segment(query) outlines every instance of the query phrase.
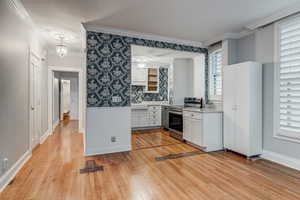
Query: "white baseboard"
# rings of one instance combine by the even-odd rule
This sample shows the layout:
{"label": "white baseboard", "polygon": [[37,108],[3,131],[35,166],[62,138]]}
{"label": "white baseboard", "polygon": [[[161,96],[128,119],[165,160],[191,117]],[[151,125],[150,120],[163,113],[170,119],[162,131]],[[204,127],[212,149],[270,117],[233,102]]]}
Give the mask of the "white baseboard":
{"label": "white baseboard", "polygon": [[52,128],[54,131],[55,129],[59,124],[60,121],[58,120],[54,122]]}
{"label": "white baseboard", "polygon": [[40,144],[43,144],[48,137],[51,133],[50,134],[50,129],[48,129],[44,134],[44,135],[40,137]]}
{"label": "white baseboard", "polygon": [[79,131],[79,133],[85,134],[85,129],[83,128],[82,127]]}
{"label": "white baseboard", "polygon": [[2,192],[5,188],[13,179],[19,171],[29,159],[32,156],[31,151],[27,151],[13,166],[0,177],[0,192]]}
{"label": "white baseboard", "polygon": [[125,152],[131,151],[131,146],[125,145],[121,145],[123,146],[108,147],[100,149],[87,149],[85,153],[85,156],[92,156],[106,154],[112,153]]}
{"label": "white baseboard", "polygon": [[265,150],[264,150],[262,155],[260,156],[263,158],[285,166],[298,170],[300,170],[300,160],[298,159],[287,156],[273,152]]}

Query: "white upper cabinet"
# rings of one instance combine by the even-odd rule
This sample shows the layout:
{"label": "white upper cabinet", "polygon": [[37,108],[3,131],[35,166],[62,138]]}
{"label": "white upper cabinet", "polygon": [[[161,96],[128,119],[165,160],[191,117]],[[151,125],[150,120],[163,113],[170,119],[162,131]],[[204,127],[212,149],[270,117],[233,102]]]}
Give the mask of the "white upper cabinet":
{"label": "white upper cabinet", "polygon": [[224,122],[224,148],[240,153],[249,157],[261,154],[262,152],[262,67],[259,63],[249,62],[233,65],[224,67],[223,72],[223,100]]}
{"label": "white upper cabinet", "polygon": [[138,85],[145,86],[147,85],[147,81],[148,69],[143,66],[138,65],[140,64],[134,63],[132,65],[132,85]]}
{"label": "white upper cabinet", "polygon": [[144,92],[149,93],[158,93],[159,91],[159,68],[148,68],[147,71],[147,82],[146,91]]}

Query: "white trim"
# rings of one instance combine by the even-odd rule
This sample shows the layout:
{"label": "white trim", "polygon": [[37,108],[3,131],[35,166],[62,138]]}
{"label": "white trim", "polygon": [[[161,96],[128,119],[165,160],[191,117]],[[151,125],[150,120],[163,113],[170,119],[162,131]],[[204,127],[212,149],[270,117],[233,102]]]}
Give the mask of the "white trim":
{"label": "white trim", "polygon": [[[86,78],[84,75],[84,71],[80,68],[71,67],[65,66],[49,66],[48,69],[48,124],[50,128],[50,133],[53,134],[53,118],[52,120],[53,112],[52,107],[53,101],[52,97],[53,89],[53,82],[52,84],[54,70],[55,71],[66,72],[78,72],[79,84],[79,111],[78,109],[79,117],[79,132],[83,132],[84,142],[86,137],[85,132],[85,124],[86,124],[84,120],[86,120],[85,114],[85,101],[84,97],[85,97],[86,88],[84,87]],[[85,151],[85,143],[84,145],[84,153]]]}
{"label": "white trim", "polygon": [[10,183],[20,170],[30,158],[32,154],[31,155],[31,151],[26,151],[19,160],[7,171],[6,172],[3,176],[0,177],[0,192],[2,192],[9,183]]}
{"label": "white trim", "polygon": [[120,145],[122,146],[112,147],[105,148],[99,149],[87,149],[86,153],[85,151],[85,156],[92,156],[105,154],[121,152],[127,152],[131,151],[131,146],[129,145]]}
{"label": "white trim", "polygon": [[49,128],[44,134],[44,136],[43,134],[40,138],[40,144],[43,144],[51,133]]}
{"label": "white trim", "polygon": [[279,124],[279,84],[280,86],[279,73],[280,69],[279,68],[279,54],[280,56],[279,49],[280,51],[279,42],[279,36],[280,38],[279,31],[279,23],[275,23],[274,28],[274,74],[273,81],[274,79],[273,96],[273,137],[277,137],[277,132],[279,128],[278,126]]}
{"label": "white trim", "polygon": [[[221,59],[223,60],[223,54],[222,47],[221,47],[208,54],[208,100],[212,102],[221,103],[222,103],[223,91],[223,83],[221,87],[222,93],[221,95],[211,95],[211,86],[212,78],[210,60],[210,55],[213,54],[218,53],[216,52],[221,52]],[[223,82],[223,62],[222,60],[221,62],[221,72],[222,84]]]}
{"label": "white trim", "polygon": [[88,32],[89,31],[102,32],[103,33],[119,35],[124,36],[137,38],[165,42],[173,43],[178,44],[187,45],[196,47],[205,48],[203,44],[203,42],[193,41],[185,40],[169,37],[161,36],[152,34],[137,32],[123,29],[119,29],[111,27],[103,26],[97,26],[89,24],[84,24],[84,26]]}
{"label": "white trim", "polygon": [[53,123],[52,127],[52,131],[49,131],[52,136],[53,132],[55,129],[59,124],[60,120],[59,119]]}
{"label": "white trim", "polygon": [[298,170],[300,170],[300,160],[298,159],[287,156],[286,156],[282,154],[277,153],[265,150],[263,150],[263,154],[259,157],[265,158],[263,159],[269,160],[276,163],[292,168]]}
{"label": "white trim", "polygon": [[293,5],[280,10],[277,12],[269,16],[256,21],[252,23],[247,25],[246,28],[251,29],[249,30],[254,30],[258,28],[269,24],[284,18],[294,14],[298,12],[300,12],[300,3],[296,2],[298,3],[293,4]]}

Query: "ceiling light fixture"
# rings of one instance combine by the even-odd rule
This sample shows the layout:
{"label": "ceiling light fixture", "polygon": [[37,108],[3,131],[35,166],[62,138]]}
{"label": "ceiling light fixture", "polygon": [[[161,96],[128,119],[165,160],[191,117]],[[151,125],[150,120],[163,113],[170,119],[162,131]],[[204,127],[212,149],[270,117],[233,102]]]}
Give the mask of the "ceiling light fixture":
{"label": "ceiling light fixture", "polygon": [[60,44],[56,45],[56,51],[58,55],[62,58],[66,56],[68,52],[68,50],[66,44],[65,46],[63,42],[64,40],[64,36],[60,35],[62,36],[59,36],[60,42]]}

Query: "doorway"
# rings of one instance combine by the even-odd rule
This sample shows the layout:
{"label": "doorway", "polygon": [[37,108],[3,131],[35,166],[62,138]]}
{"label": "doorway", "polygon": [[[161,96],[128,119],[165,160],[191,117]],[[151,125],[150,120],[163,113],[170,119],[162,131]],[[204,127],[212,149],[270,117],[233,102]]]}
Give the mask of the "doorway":
{"label": "doorway", "polygon": [[[84,79],[83,72],[81,68],[68,67],[52,66],[48,66],[48,103],[48,122],[50,129],[50,133],[53,134],[53,131],[56,126],[61,120],[63,115],[62,112],[63,110],[61,105],[62,105],[60,101],[62,101],[60,87],[61,89],[61,80],[67,80],[76,79],[76,87],[72,87],[72,80],[71,82],[70,91],[71,96],[72,94],[72,89],[75,88],[77,94],[73,104],[71,99],[70,102],[70,108],[75,105],[70,111],[70,119],[76,119],[78,126],[78,132],[83,134],[84,144],[85,142],[85,109],[84,92],[85,94]],[[65,75],[69,78],[64,78]],[[53,105],[57,104],[58,106]]]}
{"label": "doorway", "polygon": [[52,107],[53,111],[53,119],[52,117],[53,125],[52,123],[54,129],[58,124],[63,122],[64,125],[67,125],[70,121],[78,123],[79,121],[79,72],[68,72],[54,71],[53,76],[53,93],[52,91],[53,103]]}

